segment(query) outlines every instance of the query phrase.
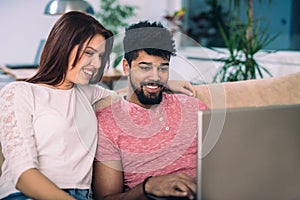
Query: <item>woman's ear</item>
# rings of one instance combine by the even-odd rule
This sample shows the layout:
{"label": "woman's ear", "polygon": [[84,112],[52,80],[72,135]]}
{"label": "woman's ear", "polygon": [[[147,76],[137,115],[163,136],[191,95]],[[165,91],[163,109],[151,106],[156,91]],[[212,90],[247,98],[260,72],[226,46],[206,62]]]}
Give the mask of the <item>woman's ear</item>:
{"label": "woman's ear", "polygon": [[130,68],[129,64],[125,58],[124,57],[122,61],[123,71],[125,75],[129,75],[129,72]]}

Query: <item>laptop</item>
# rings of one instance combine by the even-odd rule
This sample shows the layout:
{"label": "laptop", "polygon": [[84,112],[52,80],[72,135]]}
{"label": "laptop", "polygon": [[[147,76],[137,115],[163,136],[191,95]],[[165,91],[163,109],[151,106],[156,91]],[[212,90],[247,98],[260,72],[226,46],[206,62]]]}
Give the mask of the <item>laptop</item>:
{"label": "laptop", "polygon": [[297,105],[288,105],[250,108],[237,108],[233,109],[204,111],[198,113],[198,145],[198,151],[197,182],[197,200],[300,200],[300,104]]}
{"label": "laptop", "polygon": [[6,67],[12,69],[24,69],[37,68],[39,66],[39,62],[40,58],[45,42],[45,40],[41,40],[38,47],[35,57],[35,58],[33,63],[26,63],[22,64],[24,63],[18,64],[5,64]]}

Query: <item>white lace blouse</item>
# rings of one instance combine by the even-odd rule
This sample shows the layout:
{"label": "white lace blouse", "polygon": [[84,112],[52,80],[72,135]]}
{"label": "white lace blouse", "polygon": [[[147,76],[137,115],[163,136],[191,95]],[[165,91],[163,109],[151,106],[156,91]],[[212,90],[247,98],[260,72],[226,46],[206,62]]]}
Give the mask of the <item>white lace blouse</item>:
{"label": "white lace blouse", "polygon": [[84,86],[74,85],[73,89],[65,90],[53,89],[35,84],[24,82],[12,82],[4,87],[0,93],[0,141],[2,146],[2,150],[5,160],[2,166],[2,175],[0,178],[0,198],[4,197],[11,193],[18,192],[15,188],[19,176],[26,170],[32,168],[36,168],[61,188],[71,188],[86,189],[90,187],[92,174],[92,164],[96,148],[97,140],[97,123],[94,111],[91,105],[100,99],[112,94],[112,92],[96,85],[88,85]]}

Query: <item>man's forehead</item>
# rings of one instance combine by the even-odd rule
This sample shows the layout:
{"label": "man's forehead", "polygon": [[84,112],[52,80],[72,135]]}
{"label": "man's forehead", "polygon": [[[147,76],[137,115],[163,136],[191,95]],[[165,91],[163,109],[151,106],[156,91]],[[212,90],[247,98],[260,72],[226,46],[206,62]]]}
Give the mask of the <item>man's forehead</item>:
{"label": "man's forehead", "polygon": [[161,57],[162,56],[155,55],[151,55],[146,52],[147,51],[141,50],[139,50],[137,55],[138,55],[136,59],[133,60],[150,60],[148,61],[163,60],[165,62],[169,62],[169,59]]}

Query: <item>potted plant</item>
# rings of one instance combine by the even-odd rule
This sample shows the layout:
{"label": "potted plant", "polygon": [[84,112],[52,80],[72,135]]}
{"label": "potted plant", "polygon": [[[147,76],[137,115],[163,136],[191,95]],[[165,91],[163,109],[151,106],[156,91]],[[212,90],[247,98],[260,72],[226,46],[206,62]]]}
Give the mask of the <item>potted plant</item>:
{"label": "potted plant", "polygon": [[[276,35],[272,36],[267,33],[267,29],[261,30],[259,25],[259,21],[254,21],[253,10],[253,0],[246,0],[247,4],[247,15],[246,22],[243,23],[242,21],[238,19],[232,20],[233,22],[229,24],[229,29],[228,34],[224,32],[224,28],[220,26],[220,31],[225,43],[227,49],[229,54],[228,56],[217,60],[224,63],[218,71],[214,77],[213,82],[223,82],[245,80],[251,79],[255,79],[258,77],[263,78],[265,74],[272,76],[270,72],[255,59],[256,54],[263,49],[278,36]],[[240,1],[234,0],[234,13],[239,9]],[[256,27],[254,27],[254,23],[258,23]]]}
{"label": "potted plant", "polygon": [[208,7],[203,11],[198,12],[194,13],[190,13],[188,17],[189,21],[189,27],[186,32],[189,37],[198,42],[202,45],[209,47],[213,46],[224,47],[225,45],[219,30],[220,25],[227,34],[227,25],[229,21],[230,12],[223,7],[222,3],[217,0],[205,0]]}
{"label": "potted plant", "polygon": [[[124,31],[123,29],[128,26],[127,19],[135,15],[136,6],[134,6],[122,4],[117,0],[100,0],[100,10],[98,10],[95,14],[96,19],[108,29],[112,31],[115,36],[116,36],[119,32]],[[115,69],[122,59],[122,55],[123,51],[122,45],[120,42],[116,41],[113,48],[113,53],[115,54],[115,58],[112,65]]]}

